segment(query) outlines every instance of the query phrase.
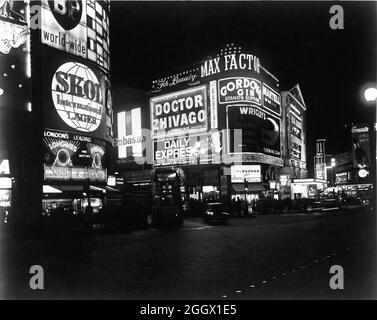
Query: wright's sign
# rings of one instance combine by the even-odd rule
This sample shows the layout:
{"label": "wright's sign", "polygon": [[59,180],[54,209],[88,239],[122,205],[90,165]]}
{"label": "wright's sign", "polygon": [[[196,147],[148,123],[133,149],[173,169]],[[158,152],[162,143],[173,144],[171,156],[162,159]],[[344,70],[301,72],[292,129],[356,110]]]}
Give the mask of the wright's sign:
{"label": "wright's sign", "polygon": [[207,130],[207,95],[205,86],[201,86],[192,89],[184,90],[169,94],[153,98],[150,101],[152,134],[154,138],[190,133],[202,132]]}

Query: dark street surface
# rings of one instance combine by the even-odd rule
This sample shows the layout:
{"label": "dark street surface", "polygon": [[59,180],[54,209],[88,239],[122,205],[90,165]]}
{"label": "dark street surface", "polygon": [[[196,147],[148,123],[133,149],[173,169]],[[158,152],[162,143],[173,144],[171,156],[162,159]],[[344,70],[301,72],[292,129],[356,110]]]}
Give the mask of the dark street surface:
{"label": "dark street surface", "polygon": [[[33,241],[18,241],[2,236],[2,257],[0,274],[2,298],[55,299],[71,298],[76,299],[98,298],[103,299],[223,299],[368,299],[377,298],[376,263],[376,214],[358,209],[341,212],[271,216],[231,219],[227,225],[206,225],[199,219],[188,219],[182,229],[150,230],[141,230],[124,233],[82,235],[74,234],[61,238]],[[45,289],[37,291],[29,290],[29,267],[35,264],[43,266],[45,275]],[[330,275],[329,270],[331,265],[341,265],[344,269],[344,290],[331,290],[329,286]]]}

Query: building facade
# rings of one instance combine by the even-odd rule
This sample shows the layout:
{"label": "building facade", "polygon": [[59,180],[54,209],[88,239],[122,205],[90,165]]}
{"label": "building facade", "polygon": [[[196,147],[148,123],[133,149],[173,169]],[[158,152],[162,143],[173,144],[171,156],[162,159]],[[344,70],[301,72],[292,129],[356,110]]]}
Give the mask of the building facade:
{"label": "building facade", "polygon": [[[112,105],[110,77],[109,26],[109,2],[96,0],[52,1],[22,1],[23,8],[15,12],[18,1],[7,7],[8,13],[24,20],[16,27],[1,28],[1,37],[9,37],[13,32],[13,40],[20,27],[25,25],[25,30],[18,35],[24,44],[19,40],[8,50],[2,48],[1,59],[21,55],[27,76],[30,80],[30,84],[23,93],[17,96],[18,100],[10,103],[3,96],[1,102],[6,101],[8,107],[21,110],[17,118],[12,114],[2,113],[2,119],[15,129],[7,128],[5,139],[7,152],[14,153],[11,163],[19,163],[22,173],[15,172],[13,199],[17,202],[18,194],[20,201],[26,207],[19,211],[15,205],[15,212],[35,212],[36,216],[40,216],[42,212],[47,215],[60,206],[68,212],[76,214],[83,211],[90,202],[95,208],[102,205],[107,183],[108,151],[112,142]],[[16,151],[12,151],[11,141],[18,141]],[[21,85],[23,78],[19,75],[18,80]],[[28,193],[33,199],[28,203]],[[26,103],[20,102],[22,96]],[[17,90],[11,90],[16,94]]]}
{"label": "building facade", "polygon": [[[146,151],[139,160],[152,165],[152,170],[167,167],[173,167],[180,171],[184,180],[182,189],[186,199],[207,199],[229,201],[233,198],[245,198],[249,201],[265,197],[281,198],[290,195],[289,179],[306,177],[306,146],[305,117],[306,107],[298,85],[284,93],[284,102],[278,79],[262,65],[259,58],[232,44],[219,51],[216,57],[208,58],[197,64],[163,76],[153,81],[148,103],[148,116],[143,108],[130,101],[129,104],[136,107],[130,110],[120,110],[117,118],[118,138],[119,142],[128,145],[119,147],[118,162],[135,161],[140,155],[140,150]],[[127,179],[127,175],[145,175],[131,171],[122,175]],[[146,126],[145,118],[150,122]],[[140,134],[144,129],[147,134]]]}

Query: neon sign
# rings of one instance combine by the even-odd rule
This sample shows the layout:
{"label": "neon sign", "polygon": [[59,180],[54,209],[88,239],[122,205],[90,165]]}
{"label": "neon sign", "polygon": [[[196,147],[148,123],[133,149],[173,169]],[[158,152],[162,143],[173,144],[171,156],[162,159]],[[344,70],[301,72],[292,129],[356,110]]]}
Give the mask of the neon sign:
{"label": "neon sign", "polygon": [[207,95],[205,86],[201,86],[193,89],[179,91],[175,93],[152,98],[150,102],[151,106],[151,116],[153,135],[156,137],[163,137],[167,135],[171,136],[176,134],[203,131],[207,129]]}
{"label": "neon sign", "polygon": [[97,78],[91,69],[82,64],[73,62],[68,62],[59,67],[54,75],[51,87],[53,100],[56,110],[63,121],[72,128],[85,132],[93,132],[99,127],[102,118],[103,100],[101,87]]}
{"label": "neon sign", "polygon": [[4,174],[9,175],[10,173],[9,164],[9,160],[7,159],[3,159],[0,164],[0,174]]}

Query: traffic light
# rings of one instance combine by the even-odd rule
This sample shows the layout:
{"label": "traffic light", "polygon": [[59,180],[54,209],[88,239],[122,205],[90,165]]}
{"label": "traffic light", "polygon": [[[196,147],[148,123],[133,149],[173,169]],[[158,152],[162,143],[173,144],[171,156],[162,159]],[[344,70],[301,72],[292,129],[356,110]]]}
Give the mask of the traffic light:
{"label": "traffic light", "polygon": [[248,182],[245,178],[244,181],[244,188],[246,192],[248,189]]}

